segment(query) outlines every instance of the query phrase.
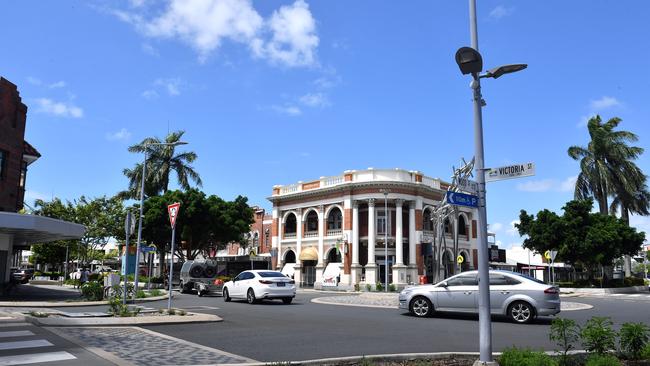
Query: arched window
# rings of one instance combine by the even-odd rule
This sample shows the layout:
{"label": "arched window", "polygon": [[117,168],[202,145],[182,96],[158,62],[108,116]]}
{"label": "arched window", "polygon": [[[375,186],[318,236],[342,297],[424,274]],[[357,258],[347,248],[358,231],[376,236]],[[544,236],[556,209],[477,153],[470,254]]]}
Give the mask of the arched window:
{"label": "arched window", "polygon": [[461,235],[467,235],[467,231],[465,219],[463,215],[459,215],[458,222],[458,234]]}
{"label": "arched window", "polygon": [[444,232],[447,234],[451,234],[452,232],[452,228],[450,220],[447,217],[444,222]]}
{"label": "arched window", "polygon": [[318,214],[314,211],[313,210],[308,213],[306,220],[306,231],[309,232],[318,231]]}
{"label": "arched window", "polygon": [[423,230],[426,231],[433,231],[433,223],[431,215],[431,211],[428,209],[424,211],[423,216]]}
{"label": "arched window", "polygon": [[285,234],[291,234],[296,233],[296,218],[294,214],[292,213],[286,218],[285,227]]}
{"label": "arched window", "polygon": [[330,212],[327,219],[327,230],[340,230],[342,227],[342,214],[339,208],[333,208]]}

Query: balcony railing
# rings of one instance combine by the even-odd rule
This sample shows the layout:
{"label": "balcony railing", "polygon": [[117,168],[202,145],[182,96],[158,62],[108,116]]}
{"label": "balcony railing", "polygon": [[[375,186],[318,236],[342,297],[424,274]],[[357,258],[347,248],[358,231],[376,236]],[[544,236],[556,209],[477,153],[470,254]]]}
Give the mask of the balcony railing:
{"label": "balcony railing", "polygon": [[304,234],[304,236],[305,238],[318,237],[318,231],[306,231]]}
{"label": "balcony railing", "polygon": [[296,233],[294,232],[292,233],[285,233],[284,236],[285,239],[289,239],[296,238]]}
{"label": "balcony railing", "polygon": [[327,236],[341,236],[342,234],[342,229],[328,229],[327,232]]}

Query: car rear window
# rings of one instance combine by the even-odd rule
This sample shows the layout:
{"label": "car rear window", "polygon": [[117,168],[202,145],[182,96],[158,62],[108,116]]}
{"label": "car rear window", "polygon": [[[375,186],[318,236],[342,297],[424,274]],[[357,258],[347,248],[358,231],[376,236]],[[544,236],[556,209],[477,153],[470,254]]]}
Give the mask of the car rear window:
{"label": "car rear window", "polygon": [[545,282],[538,279],[524,274],[514,272],[510,275],[521,277],[537,283],[542,284],[546,284]]}
{"label": "car rear window", "polygon": [[270,272],[258,272],[258,274],[262,277],[268,278],[269,277],[281,277],[286,278],[286,276],[280,272],[272,271],[268,271]]}

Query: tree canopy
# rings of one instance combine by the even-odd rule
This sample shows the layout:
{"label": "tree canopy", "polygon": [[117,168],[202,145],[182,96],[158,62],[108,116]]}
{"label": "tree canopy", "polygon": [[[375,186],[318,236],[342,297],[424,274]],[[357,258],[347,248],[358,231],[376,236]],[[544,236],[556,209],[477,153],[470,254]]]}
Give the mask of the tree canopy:
{"label": "tree canopy", "polygon": [[143,239],[149,243],[155,243],[159,251],[170,251],[171,233],[167,209],[168,205],[177,202],[181,204],[176,224],[176,243],[177,253],[181,258],[192,259],[200,253],[207,255],[211,250],[223,249],[228,243],[233,242],[246,243],[242,235],[250,231],[250,226],[254,221],[253,216],[254,212],[248,205],[246,197],[239,196],[233,201],[226,201],[214,195],[207,196],[202,192],[196,189],[190,189],[186,191],[167,191],[164,195],[151,197],[145,201],[144,212]]}
{"label": "tree canopy", "polygon": [[593,207],[593,199],[569,201],[563,208],[564,212],[561,216],[546,209],[538,212],[537,216],[531,215],[524,210],[520,212],[520,223],[515,225],[522,236],[527,236],[523,243],[523,247],[542,253],[548,250],[558,250],[557,260],[574,265],[579,264],[591,269],[596,265],[610,265],[614,259],[624,255],[632,255],[638,252],[645,239],[645,233],[637,232],[635,228],[630,228],[624,221],[613,216],[591,212]]}

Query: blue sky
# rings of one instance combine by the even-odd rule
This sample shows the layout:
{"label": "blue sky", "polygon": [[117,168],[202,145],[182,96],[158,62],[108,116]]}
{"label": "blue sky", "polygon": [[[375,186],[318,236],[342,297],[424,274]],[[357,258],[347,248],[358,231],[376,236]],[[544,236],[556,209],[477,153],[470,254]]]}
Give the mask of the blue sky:
{"label": "blue sky", "polygon": [[[127,187],[121,169],[133,166],[143,156],[127,153],[127,147],[148,136],[163,136],[170,130],[184,129],[188,147],[200,156],[194,167],[201,174],[206,192],[230,199],[239,194],[268,209],[272,186],[340,174],[346,169],[398,168],[421,171],[430,176],[449,179],[452,165],[473,155],[472,112],[469,78],[461,75],[453,59],[456,49],[469,44],[468,1],[251,1],[231,0],[179,1],[130,0],[123,1],[4,2],[0,33],[6,35],[0,65],[0,75],[16,83],[29,110],[26,138],[43,154],[28,175],[28,204],[35,198],[111,195]],[[586,118],[598,112],[605,118],[622,117],[622,128],[639,134],[638,146],[648,149],[650,112],[648,67],[650,23],[646,22],[650,4],[640,0],[623,5],[610,1],[550,1],[478,0],[479,40],[486,68],[509,63],[529,63],[527,71],[483,82],[486,166],[493,167],[515,162],[536,162],[537,176],[488,184],[488,219],[504,248],[522,241],[510,228],[522,208],[535,213],[543,207],[558,211],[572,196],[572,184],[579,166],[566,155],[568,146],[587,144]],[[633,218],[633,225],[650,231],[650,219]],[[644,171],[650,171],[648,153],[637,162]]]}

